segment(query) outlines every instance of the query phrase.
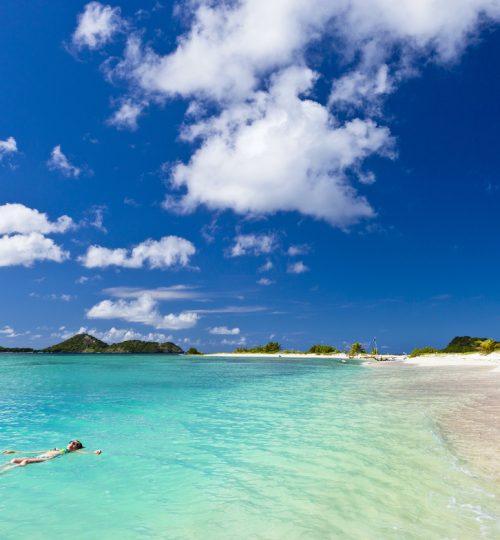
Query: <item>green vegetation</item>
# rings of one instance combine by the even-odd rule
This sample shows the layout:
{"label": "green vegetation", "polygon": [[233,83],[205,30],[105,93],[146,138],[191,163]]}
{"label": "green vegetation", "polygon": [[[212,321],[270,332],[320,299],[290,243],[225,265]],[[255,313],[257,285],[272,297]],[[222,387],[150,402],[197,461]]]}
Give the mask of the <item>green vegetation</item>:
{"label": "green vegetation", "polygon": [[268,342],[266,345],[254,347],[255,348],[238,348],[234,351],[237,353],[277,353],[282,350],[281,345],[277,342]]}
{"label": "green vegetation", "polygon": [[309,350],[308,353],[317,354],[328,354],[339,353],[340,351],[333,347],[329,345],[314,344]]}
{"label": "green vegetation", "polygon": [[487,339],[483,341],[480,344],[481,349],[484,354],[490,354],[488,353],[494,352],[498,345],[496,341],[491,339]]}
{"label": "green vegetation", "polygon": [[108,347],[106,343],[88,334],[78,334],[58,344],[54,345],[42,350],[41,352],[52,353],[96,353],[105,352]]}
{"label": "green vegetation", "polygon": [[0,353],[26,353],[35,352],[34,349],[30,348],[15,348],[17,347],[12,348],[6,347],[8,348],[2,347],[0,347]]}
{"label": "green vegetation", "polygon": [[150,354],[182,354],[183,350],[176,345],[170,342],[161,343],[155,342],[148,342],[137,340],[130,340],[110,345],[105,352],[108,353],[121,353]]}
{"label": "green vegetation", "polygon": [[356,342],[351,345],[348,355],[351,357],[366,353],[366,352],[361,343],[357,342]]}
{"label": "green vegetation", "polygon": [[420,356],[428,354],[447,353],[457,354],[476,353],[478,352],[488,354],[496,350],[500,349],[500,343],[492,339],[466,336],[457,336],[451,340],[449,344],[445,348],[440,350],[430,347],[417,348],[413,350],[409,356],[412,357]]}
{"label": "green vegetation", "polygon": [[486,340],[488,338],[481,338],[465,336],[460,336],[453,338],[446,348],[443,349],[442,352],[449,353],[460,353],[477,352],[480,348],[480,343]]}
{"label": "green vegetation", "polygon": [[423,355],[439,353],[440,351],[434,348],[430,347],[425,347],[421,348],[416,348],[410,353],[409,357],[412,358]]}
{"label": "green vegetation", "polygon": [[187,350],[186,354],[189,355],[200,355],[203,354],[194,347],[191,347]]}
{"label": "green vegetation", "polygon": [[176,345],[170,342],[161,343],[155,342],[148,342],[137,340],[131,340],[109,345],[102,341],[88,334],[78,334],[69,339],[40,351],[44,353],[83,353],[90,354],[95,353],[118,354],[182,354],[183,350]]}

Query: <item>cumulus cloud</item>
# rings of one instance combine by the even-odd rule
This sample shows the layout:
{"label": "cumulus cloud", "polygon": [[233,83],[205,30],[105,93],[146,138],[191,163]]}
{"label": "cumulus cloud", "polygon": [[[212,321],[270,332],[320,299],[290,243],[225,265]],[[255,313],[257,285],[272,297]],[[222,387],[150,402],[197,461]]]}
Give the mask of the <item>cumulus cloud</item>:
{"label": "cumulus cloud", "polygon": [[301,261],[299,261],[294,263],[290,263],[287,268],[287,272],[289,273],[296,274],[301,274],[309,271],[310,269]]}
{"label": "cumulus cloud", "polygon": [[280,211],[294,211],[327,221],[334,225],[345,226],[375,214],[365,197],[358,195],[348,181],[347,172],[358,167],[363,159],[374,154],[389,154],[392,144],[389,131],[370,120],[355,119],[340,125],[330,114],[327,108],[314,101],[300,98],[300,94],[311,90],[316,75],[308,68],[290,68],[275,78],[269,91],[257,92],[250,102],[227,107],[219,116],[210,118],[191,126],[183,135],[189,140],[201,138],[202,144],[187,164],[180,163],[173,168],[171,181],[174,188],[187,188],[187,193],[178,200],[167,199],[166,207],[188,213],[201,204],[213,209],[230,209],[242,214],[268,214]]}
{"label": "cumulus cloud", "polygon": [[171,335],[167,335],[163,333],[151,332],[145,334],[130,328],[127,329],[111,327],[110,329],[102,331],[94,328],[81,327],[77,333],[79,334],[86,333],[108,343],[113,343],[131,340],[139,340],[151,342],[160,342],[171,341],[174,337]]}
{"label": "cumulus cloud", "polygon": [[130,322],[140,323],[154,327],[158,329],[164,329],[179,330],[191,328],[197,324],[200,315],[193,312],[182,312],[178,314],[171,313],[167,315],[160,314],[157,301],[147,294],[146,293],[134,300],[129,301],[120,299],[116,301],[108,300],[102,301],[95,305],[87,311],[87,317],[91,319],[121,319]]}
{"label": "cumulus cloud", "polygon": [[113,8],[108,5],[104,5],[96,1],[92,1],[85,6],[83,11],[78,17],[78,23],[72,37],[72,43],[77,48],[82,48],[97,49],[103,46],[111,40],[114,34],[124,27],[124,22],[120,15],[120,8]]}
{"label": "cumulus cloud", "polygon": [[71,177],[76,178],[81,175],[82,169],[72,164],[66,156],[62,151],[60,145],[58,145],[53,148],[50,158],[47,162],[47,165],[50,170],[58,171],[62,174],[67,177]]}
{"label": "cumulus cloud", "polygon": [[93,268],[113,266],[117,266],[127,268],[140,268],[147,264],[150,268],[154,269],[158,268],[162,269],[174,266],[188,266],[190,257],[194,255],[196,251],[195,246],[188,240],[175,236],[166,236],[157,241],[151,239],[147,239],[130,250],[124,248],[110,249],[99,246],[93,246],[89,247],[86,254],[78,259],[86,268]]}
{"label": "cumulus cloud", "polygon": [[16,333],[14,329],[10,326],[6,325],[2,328],[0,328],[0,333],[3,337],[12,338],[19,336],[21,334]]}
{"label": "cumulus cloud", "polygon": [[262,278],[257,281],[257,284],[264,286],[269,286],[273,284],[275,282],[267,278]]}
{"label": "cumulus cloud", "polygon": [[236,257],[246,255],[258,255],[271,253],[276,248],[276,237],[272,234],[262,234],[258,235],[254,234],[250,234],[246,235],[237,235],[234,244],[231,248],[229,254],[232,257]]}
{"label": "cumulus cloud", "polygon": [[292,245],[288,248],[287,253],[290,256],[296,256],[305,254],[309,253],[310,249],[310,248],[307,244],[303,244],[301,245]]}
{"label": "cumulus cloud", "polygon": [[33,232],[28,234],[5,235],[0,237],[0,266],[15,266],[20,265],[28,267],[32,266],[36,261],[46,261],[63,262],[69,258],[69,253],[56,244],[52,239],[44,237],[41,233]]}
{"label": "cumulus cloud", "polygon": [[138,125],[138,119],[142,112],[144,107],[142,104],[134,102],[130,99],[127,99],[122,102],[120,106],[108,120],[108,124],[116,127],[119,129],[127,129],[133,131],[137,129]]}
{"label": "cumulus cloud", "polygon": [[[374,216],[375,212],[360,190],[375,179],[373,175],[360,172],[365,159],[374,155],[389,156],[392,143],[389,131],[373,120],[384,97],[395,91],[402,80],[417,74],[420,60],[443,63],[456,61],[466,46],[486,23],[500,21],[500,0],[311,0],[214,2],[210,0],[183,3],[191,24],[171,52],[162,55],[143,43],[140,33],[129,34],[123,58],[117,64],[106,63],[109,80],[121,79],[129,83],[129,95],[147,102],[161,102],[178,95],[191,101],[183,140],[198,144],[189,160],[172,167],[172,186],[186,191],[179,199],[167,198],[165,207],[187,213],[202,205],[214,210],[230,209],[240,214],[262,215],[285,211],[293,211],[343,227]],[[336,60],[338,76],[330,82],[332,91],[325,105],[312,96],[317,75],[308,65],[313,59],[308,53],[312,44],[320,42],[322,51]],[[338,121],[347,108],[351,121]],[[220,111],[217,115],[207,118],[205,111]],[[138,116],[133,112],[130,126],[134,127]],[[215,102],[216,107],[204,107],[207,101]],[[353,180],[358,175],[359,185]]]}
{"label": "cumulus cloud", "polygon": [[191,28],[178,38],[176,50],[163,56],[142,44],[139,35],[130,35],[123,61],[115,69],[116,74],[128,79],[136,86],[149,94],[193,96],[205,95],[218,100],[244,100],[258,85],[261,78],[271,71],[294,64],[304,63],[307,46],[323,37],[342,45],[347,54],[354,56],[361,51],[365,63],[390,57],[395,50],[410,58],[416,55],[433,55],[439,61],[450,61],[458,56],[483,21],[500,19],[500,6],[497,0],[338,0],[334,2],[330,0],[289,0],[285,2],[269,2],[265,0],[245,0],[235,3],[214,3],[208,0],[203,0],[190,4],[193,10]]}
{"label": "cumulus cloud", "polygon": [[0,161],[2,160],[4,156],[18,152],[17,143],[14,137],[10,136],[5,140],[0,140]]}
{"label": "cumulus cloud", "polygon": [[240,329],[236,327],[231,329],[225,326],[221,326],[217,327],[209,328],[208,330],[210,334],[219,335],[239,335],[240,333]]}
{"label": "cumulus cloud", "polygon": [[36,232],[44,234],[53,233],[63,233],[74,227],[74,223],[72,219],[65,215],[58,218],[55,222],[51,222],[46,214],[30,208],[18,203],[7,203],[0,206],[0,234],[19,233],[29,233]]}

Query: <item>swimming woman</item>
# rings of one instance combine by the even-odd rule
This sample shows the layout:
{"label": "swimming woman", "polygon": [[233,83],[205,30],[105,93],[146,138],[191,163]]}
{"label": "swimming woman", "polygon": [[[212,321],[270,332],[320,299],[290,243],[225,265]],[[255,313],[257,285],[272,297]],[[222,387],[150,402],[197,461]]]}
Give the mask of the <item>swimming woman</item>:
{"label": "swimming woman", "polygon": [[96,450],[92,452],[83,452],[84,445],[78,440],[72,440],[66,447],[65,449],[59,449],[55,448],[50,450],[31,452],[26,452],[14,450],[4,450],[1,454],[10,454],[17,453],[34,455],[34,457],[20,457],[12,459],[9,463],[5,464],[1,470],[0,468],[0,473],[6,472],[6,471],[16,467],[30,465],[28,464],[40,463],[74,452],[86,454],[101,454],[102,450]]}

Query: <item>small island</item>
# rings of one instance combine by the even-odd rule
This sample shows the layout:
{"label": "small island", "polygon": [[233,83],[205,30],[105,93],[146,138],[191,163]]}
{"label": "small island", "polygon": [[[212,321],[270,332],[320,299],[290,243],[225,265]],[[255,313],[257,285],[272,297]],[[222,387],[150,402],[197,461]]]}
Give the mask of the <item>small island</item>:
{"label": "small island", "polygon": [[0,353],[46,353],[57,354],[61,353],[66,354],[184,354],[183,349],[171,342],[160,343],[158,342],[149,342],[137,340],[130,340],[110,345],[88,334],[78,334],[62,342],[46,348],[39,350],[28,348],[8,348],[0,347]]}

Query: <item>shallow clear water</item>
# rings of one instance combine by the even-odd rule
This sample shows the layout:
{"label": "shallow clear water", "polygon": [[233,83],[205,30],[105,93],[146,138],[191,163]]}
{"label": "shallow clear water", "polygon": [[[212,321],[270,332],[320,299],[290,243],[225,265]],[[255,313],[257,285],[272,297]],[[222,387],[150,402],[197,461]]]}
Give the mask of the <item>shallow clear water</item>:
{"label": "shallow clear water", "polygon": [[0,474],[0,539],[34,538],[123,539],[163,538],[168,539],[453,539],[500,538],[500,503],[496,492],[452,453],[435,424],[440,408],[451,406],[448,395],[441,400],[407,399],[397,389],[407,372],[395,369],[375,369],[329,360],[251,359],[246,360],[185,357],[124,356],[1,356],[0,361],[0,448],[41,449],[66,445],[71,438],[80,438],[89,449],[102,448],[103,455],[67,455],[48,462]]}

